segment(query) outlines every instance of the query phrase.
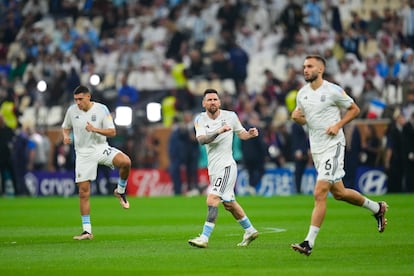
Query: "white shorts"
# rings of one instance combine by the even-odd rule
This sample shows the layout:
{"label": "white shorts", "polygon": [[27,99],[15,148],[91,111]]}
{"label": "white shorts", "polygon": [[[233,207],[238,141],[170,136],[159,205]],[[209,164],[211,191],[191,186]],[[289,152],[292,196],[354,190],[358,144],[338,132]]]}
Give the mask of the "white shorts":
{"label": "white shorts", "polygon": [[210,186],[208,192],[209,194],[213,194],[219,196],[223,201],[228,202],[235,201],[235,195],[234,191],[237,175],[237,165],[234,163],[213,174],[209,174],[210,182]]}
{"label": "white shorts", "polygon": [[331,147],[327,149],[322,153],[313,153],[312,155],[314,164],[318,174],[317,180],[323,180],[327,181],[332,184],[337,182],[341,180],[345,175],[344,166],[344,156],[345,146],[340,144],[336,144],[338,145]]}
{"label": "white shorts", "polygon": [[92,153],[85,155],[80,154],[76,153],[75,172],[75,182],[77,183],[85,181],[91,181],[96,180],[97,174],[97,170],[98,164],[107,166],[114,170],[114,166],[112,161],[117,153],[122,152],[116,148],[112,147],[108,145],[100,145],[95,147],[95,149]]}

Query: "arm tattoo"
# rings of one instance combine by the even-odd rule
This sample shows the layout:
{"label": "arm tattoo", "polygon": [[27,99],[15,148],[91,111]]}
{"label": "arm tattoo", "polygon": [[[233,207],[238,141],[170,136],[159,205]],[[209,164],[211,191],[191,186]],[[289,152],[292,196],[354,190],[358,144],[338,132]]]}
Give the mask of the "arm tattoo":
{"label": "arm tattoo", "polygon": [[214,223],[215,223],[216,219],[218,215],[218,207],[210,206],[208,206],[208,209],[207,222]]}
{"label": "arm tattoo", "polygon": [[214,141],[214,139],[220,135],[218,134],[220,133],[216,132],[215,133],[208,135],[203,136],[198,139],[199,143],[202,145],[210,143],[213,141]]}

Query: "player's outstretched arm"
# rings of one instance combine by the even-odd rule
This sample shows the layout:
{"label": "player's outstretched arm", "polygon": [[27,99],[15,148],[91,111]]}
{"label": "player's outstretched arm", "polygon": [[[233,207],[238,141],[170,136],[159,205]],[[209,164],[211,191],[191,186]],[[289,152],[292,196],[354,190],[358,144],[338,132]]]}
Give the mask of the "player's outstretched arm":
{"label": "player's outstretched arm", "polygon": [[238,133],[238,137],[242,140],[247,140],[258,136],[259,133],[258,132],[257,128],[251,128],[247,131],[244,130]]}
{"label": "player's outstretched arm", "polygon": [[223,126],[215,132],[211,134],[207,135],[202,135],[197,137],[198,142],[202,145],[210,143],[216,139],[219,135],[223,133],[231,130],[231,128],[227,125],[225,125]]}

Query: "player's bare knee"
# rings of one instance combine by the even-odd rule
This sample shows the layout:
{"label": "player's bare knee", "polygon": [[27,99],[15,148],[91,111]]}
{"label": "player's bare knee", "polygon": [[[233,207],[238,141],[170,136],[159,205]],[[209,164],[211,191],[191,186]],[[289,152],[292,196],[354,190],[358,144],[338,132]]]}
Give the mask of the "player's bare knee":
{"label": "player's bare knee", "polygon": [[116,161],[114,165],[120,168],[124,168],[127,169],[131,168],[131,161],[129,157],[125,154],[122,154],[116,157]]}
{"label": "player's bare knee", "polygon": [[130,168],[131,166],[131,162],[130,158],[126,155],[124,157],[123,163],[123,167],[125,167]]}
{"label": "player's bare knee", "polygon": [[314,193],[314,200],[317,202],[321,201],[325,201],[326,199],[326,195],[319,193]]}
{"label": "player's bare knee", "polygon": [[90,190],[86,188],[80,188],[79,191],[79,197],[80,199],[84,199],[89,198],[90,194]]}
{"label": "player's bare knee", "polygon": [[218,206],[220,202],[220,198],[218,196],[211,194],[210,193],[207,197],[206,202],[207,206],[213,206],[217,207]]}

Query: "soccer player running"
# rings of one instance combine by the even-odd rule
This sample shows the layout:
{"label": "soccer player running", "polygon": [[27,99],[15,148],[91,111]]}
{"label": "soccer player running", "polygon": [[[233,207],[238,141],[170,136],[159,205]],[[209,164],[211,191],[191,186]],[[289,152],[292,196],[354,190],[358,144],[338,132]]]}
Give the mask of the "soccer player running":
{"label": "soccer player running", "polygon": [[[378,231],[383,233],[387,221],[385,217],[385,213],[388,207],[386,202],[375,202],[363,196],[356,190],[345,188],[342,179],[345,174],[343,167],[344,163],[345,137],[342,127],[351,121],[359,114],[360,110],[351,97],[348,96],[342,88],[323,79],[323,75],[325,68],[325,61],[320,55],[310,55],[305,58],[303,69],[304,79],[309,83],[300,89],[297,96],[297,107],[292,113],[292,120],[301,125],[308,124],[311,151],[315,167],[318,173],[317,180],[314,190],[314,204],[309,231],[303,243],[290,245],[294,250],[309,256],[315,243],[316,238],[326,214],[326,202],[329,191],[336,200],[341,200],[351,204],[369,209],[373,214],[377,222]],[[346,110],[341,118],[341,112],[342,108]]]}
{"label": "soccer player running", "polygon": [[245,140],[259,136],[257,128],[251,128],[247,131],[240,122],[238,117],[235,112],[220,109],[221,103],[217,91],[213,89],[207,89],[204,93],[202,105],[206,110],[195,118],[195,122],[196,138],[201,145],[206,145],[206,149],[208,157],[208,168],[210,183],[206,202],[208,209],[208,214],[203,229],[202,234],[198,237],[188,240],[190,245],[201,248],[206,248],[208,245],[209,238],[214,228],[218,214],[218,206],[221,202],[226,210],[230,212],[242,227],[245,231],[243,239],[237,246],[248,246],[252,241],[258,237],[259,233],[252,225],[249,219],[241,206],[236,202],[234,190],[237,176],[237,166],[232,153],[233,133],[236,133],[240,139]]}
{"label": "soccer player running", "polygon": [[[89,90],[86,86],[78,86],[74,91],[74,99],[76,104],[71,105],[66,112],[62,125],[63,141],[65,145],[74,142],[74,146],[76,155],[75,168],[75,181],[79,187],[80,208],[83,230],[81,234],[72,238],[78,240],[93,239],[90,215],[90,187],[91,181],[96,180],[98,163],[119,170],[119,178],[117,187],[114,191],[114,195],[118,198],[122,207],[128,210],[129,204],[125,195],[125,191],[131,166],[131,160],[127,155],[107,143],[107,137],[112,137],[116,135],[116,131],[111,114],[106,106],[97,102],[91,101],[91,94]],[[73,130],[73,141],[71,136]]]}

